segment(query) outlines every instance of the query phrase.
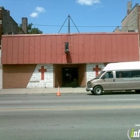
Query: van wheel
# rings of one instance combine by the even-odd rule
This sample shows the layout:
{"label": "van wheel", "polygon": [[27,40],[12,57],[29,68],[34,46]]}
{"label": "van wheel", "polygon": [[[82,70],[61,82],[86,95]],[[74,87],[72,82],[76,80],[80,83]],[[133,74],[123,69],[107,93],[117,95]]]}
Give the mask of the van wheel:
{"label": "van wheel", "polygon": [[103,88],[101,86],[98,86],[94,87],[94,91],[93,89],[94,94],[99,95],[101,95],[103,92]]}
{"label": "van wheel", "polygon": [[136,93],[140,93],[140,90],[135,90]]}

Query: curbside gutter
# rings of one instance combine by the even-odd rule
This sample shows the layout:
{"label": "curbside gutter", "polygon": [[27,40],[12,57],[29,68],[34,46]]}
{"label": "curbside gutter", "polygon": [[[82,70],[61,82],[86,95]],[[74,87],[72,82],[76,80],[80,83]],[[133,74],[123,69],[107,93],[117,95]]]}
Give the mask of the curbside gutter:
{"label": "curbside gutter", "polygon": [[[56,94],[58,90],[58,88],[32,88],[34,89],[30,88],[17,88],[15,89],[0,89],[0,94]],[[60,93],[64,93],[62,94],[67,93],[87,93],[86,90],[86,88],[60,88]]]}

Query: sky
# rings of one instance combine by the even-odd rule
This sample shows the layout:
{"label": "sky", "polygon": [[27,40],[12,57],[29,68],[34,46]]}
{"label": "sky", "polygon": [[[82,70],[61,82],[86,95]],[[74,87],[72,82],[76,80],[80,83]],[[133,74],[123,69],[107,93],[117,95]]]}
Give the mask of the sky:
{"label": "sky", "polygon": [[[127,13],[127,2],[130,1],[132,2],[132,7],[134,7],[137,3],[140,4],[140,0],[0,0],[0,6],[2,6],[6,9],[10,11],[10,15],[15,21],[17,23],[20,25],[22,21],[22,17],[27,17],[28,19],[28,24],[32,23],[33,27],[37,28],[43,32],[43,34],[51,34],[64,33],[68,33],[68,19],[70,19],[70,32],[72,33],[76,33],[80,32],[81,33],[102,32],[113,32],[117,26],[121,26],[121,21],[123,20]],[[69,16],[70,18],[67,17]]]}

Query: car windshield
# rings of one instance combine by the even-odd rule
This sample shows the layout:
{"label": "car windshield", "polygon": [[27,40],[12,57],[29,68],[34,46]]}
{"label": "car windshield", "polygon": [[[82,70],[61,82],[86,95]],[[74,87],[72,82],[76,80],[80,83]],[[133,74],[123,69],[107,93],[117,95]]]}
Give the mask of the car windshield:
{"label": "car windshield", "polygon": [[98,79],[99,79],[104,72],[105,74],[105,71],[101,71],[100,74],[95,78]]}

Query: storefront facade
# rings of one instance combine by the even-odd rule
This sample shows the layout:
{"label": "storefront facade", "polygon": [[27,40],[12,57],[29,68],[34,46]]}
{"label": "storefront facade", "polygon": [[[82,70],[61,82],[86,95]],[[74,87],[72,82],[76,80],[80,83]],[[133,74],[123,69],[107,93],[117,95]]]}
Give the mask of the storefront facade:
{"label": "storefront facade", "polygon": [[2,54],[3,76],[3,88],[41,88],[64,87],[85,87],[87,81],[95,77],[107,63],[113,62],[128,61],[139,61],[139,48],[138,33],[93,33],[91,34],[65,34],[43,35],[4,35],[2,38]]}

